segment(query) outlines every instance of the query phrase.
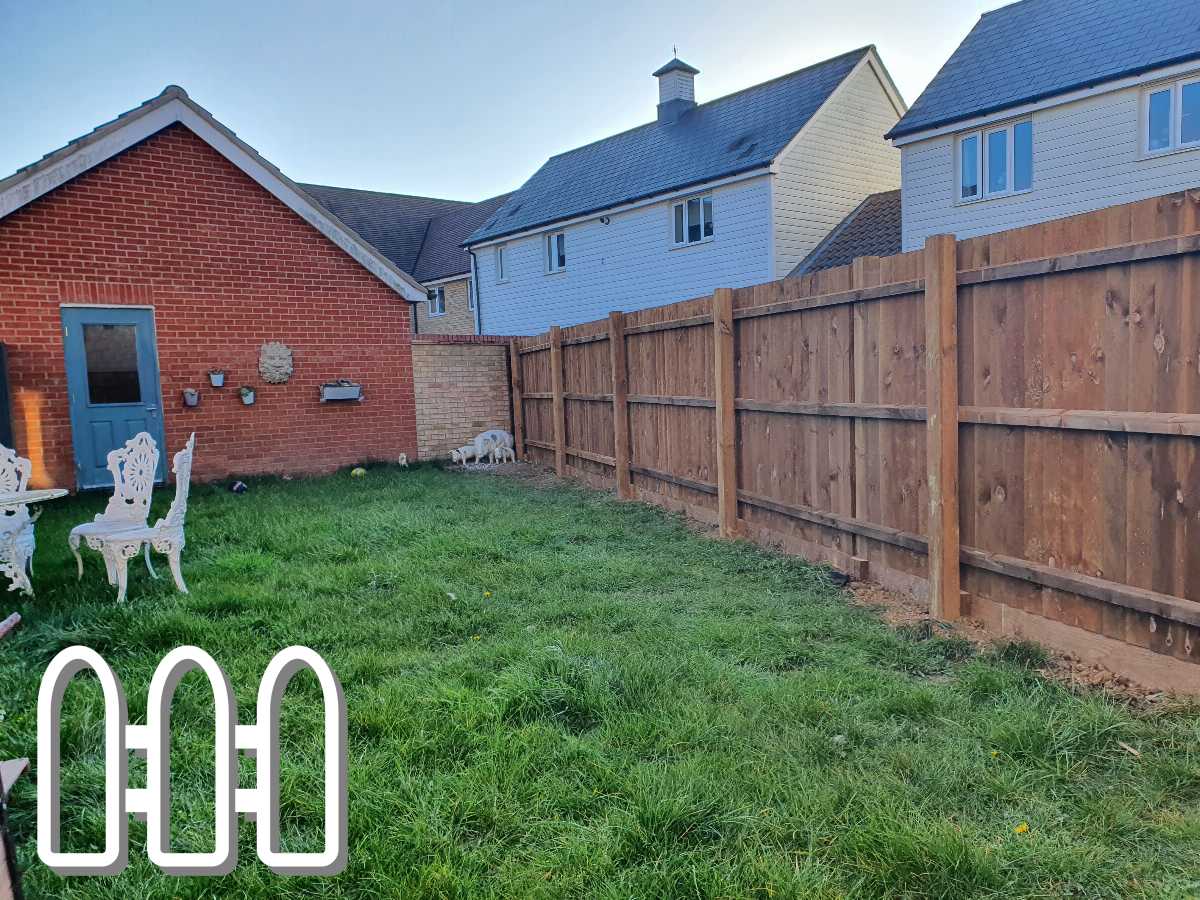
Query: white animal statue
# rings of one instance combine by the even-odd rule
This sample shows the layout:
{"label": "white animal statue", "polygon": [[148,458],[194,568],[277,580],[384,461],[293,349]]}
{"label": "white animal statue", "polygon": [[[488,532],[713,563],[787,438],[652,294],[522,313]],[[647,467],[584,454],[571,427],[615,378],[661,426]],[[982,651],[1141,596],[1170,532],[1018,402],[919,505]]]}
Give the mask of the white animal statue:
{"label": "white animal statue", "polygon": [[476,459],[481,461],[487,455],[492,463],[497,462],[497,449],[511,450],[514,445],[513,437],[509,432],[499,429],[493,429],[480,433],[474,440],[474,447]]}
{"label": "white animal statue", "polygon": [[408,461],[407,454],[401,453],[398,458],[398,463],[401,468],[408,468]]}
{"label": "white animal statue", "polygon": [[495,455],[497,462],[503,463],[506,462],[515,462],[515,452],[512,448],[504,447],[498,447],[495,451]]}
{"label": "white animal statue", "polygon": [[452,462],[460,463],[465,467],[469,459],[475,458],[475,447],[472,445],[466,445],[459,448],[452,450],[450,456]]}

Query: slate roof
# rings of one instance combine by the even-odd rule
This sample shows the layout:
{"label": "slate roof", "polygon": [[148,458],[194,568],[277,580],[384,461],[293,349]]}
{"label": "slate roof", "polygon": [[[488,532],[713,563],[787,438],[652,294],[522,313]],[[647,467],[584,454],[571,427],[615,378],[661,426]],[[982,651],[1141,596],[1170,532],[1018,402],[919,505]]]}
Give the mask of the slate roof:
{"label": "slate roof", "polygon": [[790,277],[848,264],[860,256],[886,256],[901,253],[901,190],[894,190],[870,195],[821,241],[799,265],[789,273]]}
{"label": "slate roof", "polygon": [[310,184],[303,184],[304,190],[328,209],[398,267],[421,283],[441,278],[470,272],[469,254],[462,245],[465,238],[509,196],[504,195],[477,203]]}
{"label": "slate roof", "polygon": [[470,255],[463,245],[466,238],[499,208],[510,195],[504,194],[478,203],[470,204],[432,219],[413,274],[418,281],[425,282],[470,271]]}
{"label": "slate roof", "polygon": [[1200,57],[1200,3],[1191,0],[1024,0],[985,14],[887,137],[893,138],[1044,99]]}
{"label": "slate roof", "polygon": [[625,203],[764,167],[771,163],[837,87],[872,48],[864,47],[781,77],[692,108],[671,123],[652,122],[551,158],[480,228],[469,237],[468,244],[496,238],[581,215],[590,215]]}

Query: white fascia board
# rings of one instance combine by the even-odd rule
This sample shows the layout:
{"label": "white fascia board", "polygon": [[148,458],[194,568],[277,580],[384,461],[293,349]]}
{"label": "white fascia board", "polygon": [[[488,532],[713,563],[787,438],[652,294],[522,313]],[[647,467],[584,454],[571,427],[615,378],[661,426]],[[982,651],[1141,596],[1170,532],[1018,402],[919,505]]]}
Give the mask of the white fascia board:
{"label": "white fascia board", "polygon": [[471,276],[469,272],[464,272],[457,274],[424,281],[423,285],[427,287],[439,286],[461,281],[466,281],[470,280]]}
{"label": "white fascia board", "polygon": [[1066,93],[1035,102],[1012,106],[984,115],[961,120],[942,126],[891,139],[892,145],[899,147],[925,140],[979,129],[995,123],[1005,121],[1081,100],[1184,75],[1200,69],[1200,61],[1194,60],[1188,62],[1149,71],[1138,75],[1105,82],[1095,86]]}
{"label": "white fascia board", "polygon": [[272,165],[195,103],[181,89],[171,88],[158,99],[125,114],[113,122],[26,169],[0,182],[0,219],[176,122],[185,126],[407,301],[421,303],[427,297],[420,284],[395,266]]}
{"label": "white fascia board", "polygon": [[565,219],[499,237],[491,238],[465,245],[472,251],[524,238],[533,235],[555,232],[579,223],[594,220],[604,216],[611,216],[684,197],[689,197],[705,193],[719,187],[763,177],[770,173],[769,167],[763,167],[735,175],[696,184],[684,188],[668,191],[636,201]]}

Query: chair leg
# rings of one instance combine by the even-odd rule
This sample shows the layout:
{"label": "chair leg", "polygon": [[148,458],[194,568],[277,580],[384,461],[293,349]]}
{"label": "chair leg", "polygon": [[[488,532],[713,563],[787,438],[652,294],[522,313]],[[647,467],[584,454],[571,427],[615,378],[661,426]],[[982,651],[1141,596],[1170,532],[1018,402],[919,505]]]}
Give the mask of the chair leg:
{"label": "chair leg", "polygon": [[152,578],[158,579],[158,576],[151,562],[151,550],[150,543],[148,542],[144,544],[144,558],[147,569]]}
{"label": "chair leg", "polygon": [[116,571],[116,582],[118,589],[117,603],[123,603],[126,597],[127,579],[127,565],[128,561],[124,554],[118,553],[113,555],[112,563]]}
{"label": "chair leg", "polygon": [[71,534],[68,539],[70,548],[77,562],[77,580],[81,580],[83,576],[83,562],[82,557],[79,551],[81,540],[80,536],[76,534]]}
{"label": "chair leg", "polygon": [[174,546],[168,551],[168,556],[171,572],[177,587],[180,592],[185,594],[189,593],[181,572],[181,557],[182,547]]}

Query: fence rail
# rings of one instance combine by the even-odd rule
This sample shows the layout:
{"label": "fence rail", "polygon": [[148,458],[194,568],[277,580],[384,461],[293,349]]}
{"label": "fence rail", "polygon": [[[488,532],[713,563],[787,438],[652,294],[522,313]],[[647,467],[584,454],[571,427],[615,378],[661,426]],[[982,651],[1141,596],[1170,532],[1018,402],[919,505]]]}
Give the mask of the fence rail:
{"label": "fence rail", "polygon": [[511,349],[518,451],[617,492],[679,508],[719,526],[721,533],[781,543],[796,552],[928,597],[933,615],[951,619],[964,612],[992,621],[1024,613],[1186,662],[1200,661],[1200,295],[1200,195],[1188,192],[979,238],[932,237],[923,251],[857,259],[850,266],[630,313],[515,340]]}

